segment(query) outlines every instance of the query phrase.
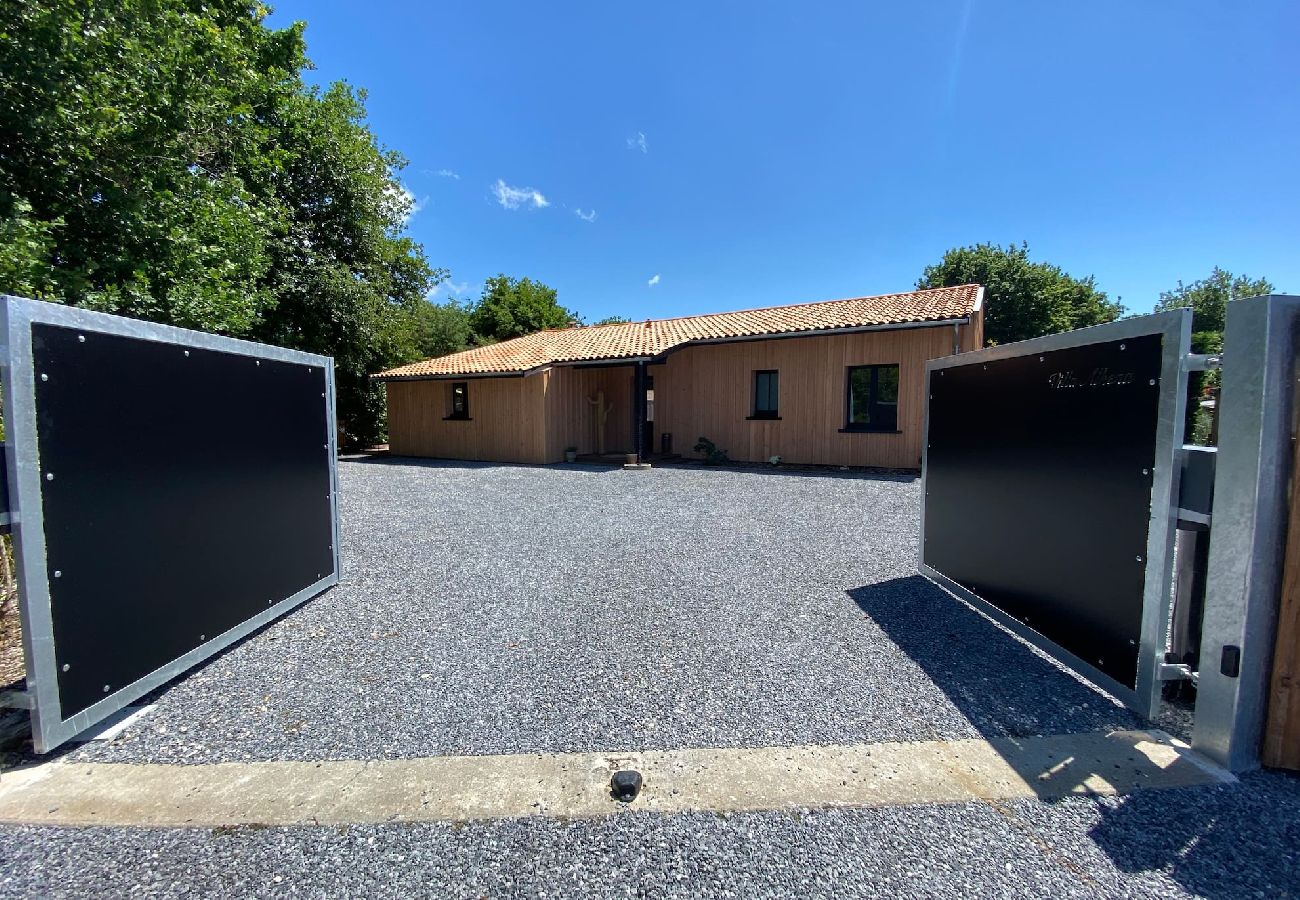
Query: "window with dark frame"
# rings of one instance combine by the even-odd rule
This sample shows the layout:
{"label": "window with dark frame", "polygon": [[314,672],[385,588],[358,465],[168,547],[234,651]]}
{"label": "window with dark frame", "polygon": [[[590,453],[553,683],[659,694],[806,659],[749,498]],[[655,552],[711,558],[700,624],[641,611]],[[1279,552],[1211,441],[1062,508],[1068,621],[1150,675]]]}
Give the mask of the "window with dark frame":
{"label": "window with dark frame", "polygon": [[468,382],[453,382],[451,386],[451,411],[447,419],[469,419],[468,390]]}
{"label": "window with dark frame", "polygon": [[892,364],[849,367],[847,375],[845,431],[898,431],[899,365]]}
{"label": "window with dark frame", "polygon": [[754,372],[754,398],[752,419],[774,419],[779,418],[779,375],[777,370],[762,370]]}

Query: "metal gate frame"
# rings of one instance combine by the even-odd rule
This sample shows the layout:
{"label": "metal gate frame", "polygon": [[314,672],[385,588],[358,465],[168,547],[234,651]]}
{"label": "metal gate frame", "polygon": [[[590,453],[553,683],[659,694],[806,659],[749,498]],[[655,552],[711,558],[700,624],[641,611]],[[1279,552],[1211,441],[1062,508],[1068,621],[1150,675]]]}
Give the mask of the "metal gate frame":
{"label": "metal gate frame", "polygon": [[[6,468],[26,667],[26,691],[0,694],[0,705],[30,709],[35,752],[45,753],[338,582],[340,571],[335,390],[333,358],[8,295],[0,297],[0,377],[6,422]],[[63,718],[58,686],[42,502],[32,332],[33,324],[47,324],[186,347],[323,368],[325,372],[333,547],[333,570],[317,581],[133,682],[118,689],[72,717]]]}
{"label": "metal gate frame", "polygon": [[[1179,309],[936,359],[926,365],[926,397],[930,397],[930,381],[935,371],[1156,334],[1162,337],[1161,367],[1156,434],[1156,458],[1152,474],[1151,515],[1148,531],[1141,632],[1136,683],[1133,687],[1121,683],[952,580],[926,563],[924,539],[921,548],[920,573],[1050,656],[1123,701],[1127,705],[1149,718],[1157,713],[1161,698],[1160,667],[1164,660],[1172,598],[1173,564],[1181,468],[1180,455],[1184,425],[1192,314],[1190,309]],[[922,492],[925,496],[929,441],[930,409],[927,401],[924,430],[922,468]],[[926,532],[922,505],[921,535]]]}
{"label": "metal gate frame", "polygon": [[1288,520],[1289,480],[1300,475],[1292,471],[1292,441],[1296,426],[1297,383],[1300,367],[1300,296],[1273,295],[1233,301],[1227,305],[1220,400],[1221,408],[1206,587],[1192,747],[1235,772],[1257,767],[1267,709]]}

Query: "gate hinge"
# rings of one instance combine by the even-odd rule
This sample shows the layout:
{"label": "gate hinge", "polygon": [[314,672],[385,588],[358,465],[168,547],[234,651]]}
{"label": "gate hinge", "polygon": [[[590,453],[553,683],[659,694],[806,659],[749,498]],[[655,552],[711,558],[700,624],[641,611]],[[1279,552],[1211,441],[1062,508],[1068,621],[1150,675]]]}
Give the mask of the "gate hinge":
{"label": "gate hinge", "polygon": [[1194,684],[1199,684],[1199,674],[1186,664],[1162,663],[1159,668],[1158,679],[1163,682],[1189,680]]}
{"label": "gate hinge", "polygon": [[1222,359],[1221,355],[1215,354],[1188,354],[1185,358],[1185,367],[1187,371],[1209,371],[1221,369],[1222,365]]}

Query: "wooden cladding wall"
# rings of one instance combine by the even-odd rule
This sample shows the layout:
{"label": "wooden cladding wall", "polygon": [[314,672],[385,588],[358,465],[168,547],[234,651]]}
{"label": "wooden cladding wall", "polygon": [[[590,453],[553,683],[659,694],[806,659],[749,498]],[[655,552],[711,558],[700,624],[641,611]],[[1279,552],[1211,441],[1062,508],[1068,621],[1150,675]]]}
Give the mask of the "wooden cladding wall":
{"label": "wooden cladding wall", "polygon": [[960,327],[960,350],[964,352],[981,349],[984,345],[984,329],[983,312],[982,308],[972,316],[970,325]]}
{"label": "wooden cladding wall", "polygon": [[[664,364],[652,366],[656,399],[655,444],[664,432],[672,433],[674,450],[688,457],[698,437],[707,437],[735,460],[764,461],[775,455],[791,463],[919,468],[925,405],[925,361],[953,354],[955,338],[963,349],[973,349],[979,340],[978,319],[974,325],[924,327],[808,337],[691,346],[670,355]],[[873,364],[899,364],[898,433],[844,432],[848,367]],[[779,374],[779,420],[746,419],[753,413],[754,371],[775,369]]]}
{"label": "wooden cladding wall", "polygon": [[550,370],[546,401],[547,415],[547,461],[561,461],[565,447],[575,446],[581,454],[596,453],[597,443],[595,406],[591,401],[603,390],[605,406],[610,407],[605,427],[605,450],[609,453],[627,452],[632,445],[632,366],[603,368],[554,367]]}
{"label": "wooden cladding wall", "polygon": [[[924,361],[952,354],[956,340],[961,350],[975,349],[983,342],[980,316],[955,330],[952,325],[691,346],[670,354],[664,363],[648,367],[655,386],[655,418],[651,446],[659,447],[661,433],[672,433],[675,451],[689,457],[698,436],[709,437],[735,460],[762,461],[774,456],[796,463],[916,468],[920,464],[924,406]],[[558,366],[527,377],[468,378],[470,421],[448,420],[452,380],[388,382],[390,449],[396,455],[540,463],[559,462],[570,445],[584,455],[598,450],[594,399],[601,390],[610,408],[605,428],[605,452],[619,453],[631,450],[633,366],[585,368]],[[896,364],[900,367],[898,433],[844,432],[848,367],[872,364]],[[753,420],[753,372],[773,369],[779,373],[779,420]]]}
{"label": "wooden cladding wall", "polygon": [[553,461],[547,455],[544,399],[548,372],[526,377],[467,378],[470,420],[445,420],[451,409],[451,380],[395,381],[386,383],[389,416],[390,450],[394,455],[511,462],[538,463]]}
{"label": "wooden cladding wall", "polygon": [[1267,721],[1261,749],[1261,761],[1266,766],[1300,770],[1300,442],[1296,442],[1291,480],[1289,519],[1282,576],[1282,585],[1268,704]]}

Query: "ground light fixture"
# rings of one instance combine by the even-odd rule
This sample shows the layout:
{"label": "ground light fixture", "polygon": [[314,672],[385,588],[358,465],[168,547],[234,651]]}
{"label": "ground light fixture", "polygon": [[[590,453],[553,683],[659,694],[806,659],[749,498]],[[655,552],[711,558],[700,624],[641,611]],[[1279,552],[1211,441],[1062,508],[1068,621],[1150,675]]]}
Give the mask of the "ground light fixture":
{"label": "ground light fixture", "polygon": [[614,799],[621,803],[630,803],[637,797],[643,785],[642,775],[637,770],[621,770],[614,773],[611,779],[611,793]]}

